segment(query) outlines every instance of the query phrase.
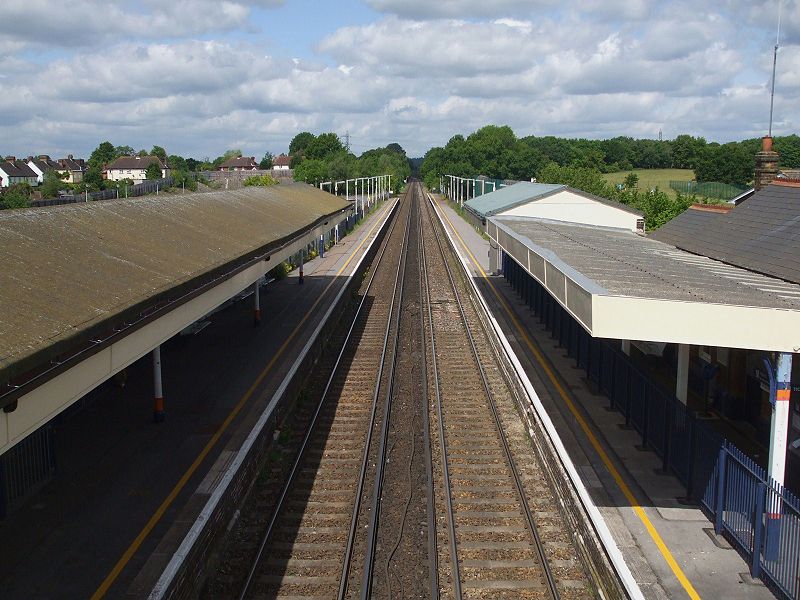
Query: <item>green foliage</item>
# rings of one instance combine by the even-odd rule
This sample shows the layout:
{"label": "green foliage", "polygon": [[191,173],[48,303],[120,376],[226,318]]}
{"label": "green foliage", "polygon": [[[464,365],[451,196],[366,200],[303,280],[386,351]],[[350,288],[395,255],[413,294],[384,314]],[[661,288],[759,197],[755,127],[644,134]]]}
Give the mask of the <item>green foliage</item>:
{"label": "green foliage", "polygon": [[273,164],[274,157],[271,152],[266,152],[263,157],[259,164],[259,169],[264,170],[268,170],[272,168]]}
{"label": "green foliage", "polygon": [[[185,159],[177,155],[170,155],[165,161],[169,168],[175,171],[188,171],[192,170],[188,165],[188,161]],[[188,159],[193,161],[195,159]]]}
{"label": "green foliage", "polygon": [[754,178],[754,152],[749,150],[746,144],[735,143],[721,144],[709,144],[702,151],[697,159],[695,169],[695,176],[698,181],[716,181],[738,185],[745,185]]}
{"label": "green foliage", "polygon": [[262,175],[260,176],[254,176],[246,178],[243,182],[243,186],[258,186],[265,187],[275,185],[279,183],[279,181],[269,175]]}
{"label": "green foliage", "polygon": [[214,169],[218,168],[224,162],[231,158],[235,158],[243,156],[242,151],[238,149],[232,149],[225,152],[222,156],[218,157],[214,160],[212,164]]}
{"label": "green foliage", "polygon": [[155,144],[150,151],[150,155],[159,157],[162,162],[167,163],[167,154],[164,148]]}
{"label": "green foliage", "polygon": [[130,156],[134,155],[135,151],[132,146],[116,146],[114,153],[115,157],[126,156]]}
{"label": "green foliage", "polygon": [[145,178],[148,180],[157,180],[162,178],[162,171],[161,167],[157,161],[152,161],[147,167],[145,171]]}
{"label": "green foliage", "polygon": [[190,176],[188,170],[184,169],[182,170],[172,171],[171,175],[174,181],[173,186],[176,188],[180,188],[192,191],[197,191],[197,181],[195,177]]}
{"label": "green foliage", "polygon": [[89,168],[95,167],[101,172],[105,165],[110,163],[119,156],[116,152],[116,147],[108,141],[104,141],[92,152],[87,162]]}
{"label": "green foliage", "polygon": [[316,138],[311,132],[301,132],[293,138],[289,145],[289,154],[292,155],[298,154],[303,155],[310,142]]}
{"label": "green foliage", "polygon": [[316,159],[325,160],[336,154],[345,150],[338,136],[334,133],[323,133],[318,136],[309,142],[303,154],[307,159]]}
{"label": "green foliage", "polygon": [[294,169],[294,177],[295,181],[302,181],[313,185],[317,185],[326,179],[328,170],[327,164],[323,160],[307,159],[301,161]]}
{"label": "green foliage", "polygon": [[90,191],[96,191],[102,189],[104,185],[104,180],[102,176],[102,167],[95,164],[89,166],[81,182],[74,183],[73,188],[77,191],[83,191],[87,189]]}
{"label": "green foliage", "polygon": [[67,186],[63,180],[66,176],[66,173],[63,174],[54,170],[44,172],[43,181],[39,188],[43,198],[53,198],[57,197],[60,191],[67,188]]}
{"label": "green foliage", "polygon": [[634,173],[629,173],[625,178],[623,184],[624,188],[628,189],[632,189],[637,188],[639,180],[639,176]]}
{"label": "green foliage", "polygon": [[274,279],[279,280],[286,278],[291,271],[292,267],[288,262],[284,261],[272,269],[268,272],[268,276]]}
{"label": "green foliage", "polygon": [[17,183],[9,186],[0,196],[0,209],[5,209],[22,208],[30,206],[31,186],[27,183]]}

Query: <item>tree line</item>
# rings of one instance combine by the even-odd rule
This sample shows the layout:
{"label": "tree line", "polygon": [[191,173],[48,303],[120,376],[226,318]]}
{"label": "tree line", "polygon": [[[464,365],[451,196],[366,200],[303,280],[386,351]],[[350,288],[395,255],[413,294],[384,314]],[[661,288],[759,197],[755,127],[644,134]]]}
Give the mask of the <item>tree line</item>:
{"label": "tree line", "polygon": [[294,137],[289,146],[289,150],[295,181],[301,181],[317,186],[320,182],[331,181],[342,181],[355,178],[382,175],[392,175],[392,190],[399,191],[404,181],[411,174],[411,167],[405,151],[399,144],[393,143],[381,148],[371,149],[357,156],[348,150],[335,133],[323,133],[316,135],[309,132],[301,132]]}
{"label": "tree line", "polygon": [[[596,170],[602,174],[635,169],[668,168],[693,169],[697,181],[716,181],[744,186],[754,179],[754,156],[761,146],[761,139],[751,139],[723,144],[708,142],[703,138],[684,134],[670,140],[635,139],[630,137],[620,137],[604,140],[570,139],[551,136],[518,138],[509,126],[486,126],[466,137],[459,135],[453,136],[444,147],[431,148],[426,154],[420,168],[420,174],[428,186],[439,186],[439,175],[448,174],[464,177],[473,177],[478,174],[497,179],[528,180],[539,175],[542,170],[552,163],[560,167],[571,167]],[[796,135],[775,137],[773,147],[780,155],[780,165],[785,168],[800,168],[800,137]]]}

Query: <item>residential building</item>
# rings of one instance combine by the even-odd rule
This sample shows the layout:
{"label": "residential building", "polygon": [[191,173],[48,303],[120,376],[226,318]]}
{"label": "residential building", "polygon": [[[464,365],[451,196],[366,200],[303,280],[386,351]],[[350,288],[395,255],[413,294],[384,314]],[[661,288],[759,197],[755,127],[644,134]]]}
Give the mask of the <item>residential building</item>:
{"label": "residential building", "polygon": [[256,157],[234,157],[227,160],[221,164],[218,170],[223,171],[242,171],[257,170],[259,169],[259,165],[255,158]]}
{"label": "residential building", "polygon": [[290,168],[291,157],[286,155],[282,153],[277,157],[273,161],[273,170],[288,171]]}
{"label": "residential building", "polygon": [[61,171],[67,175],[65,181],[68,183],[77,183],[83,180],[83,176],[87,169],[87,166],[84,159],[75,159],[71,154],[66,157],[68,158],[59,159],[58,162],[61,167]]}
{"label": "residential building", "polygon": [[49,171],[56,171],[61,172],[62,168],[60,164],[52,159],[47,155],[40,155],[37,157],[29,156],[26,163],[29,168],[36,173],[38,183],[43,183],[44,174]]}
{"label": "residential building", "polygon": [[8,156],[4,161],[0,161],[0,187],[8,187],[15,184],[22,183],[27,183],[35,188],[38,184],[37,174],[23,161],[18,161],[14,156]]}
{"label": "residential building", "polygon": [[107,166],[103,176],[110,181],[120,181],[126,179],[132,180],[134,184],[139,184],[146,180],[146,170],[151,163],[157,163],[161,170],[162,178],[166,178],[170,169],[156,156],[125,156],[117,158],[112,164]]}

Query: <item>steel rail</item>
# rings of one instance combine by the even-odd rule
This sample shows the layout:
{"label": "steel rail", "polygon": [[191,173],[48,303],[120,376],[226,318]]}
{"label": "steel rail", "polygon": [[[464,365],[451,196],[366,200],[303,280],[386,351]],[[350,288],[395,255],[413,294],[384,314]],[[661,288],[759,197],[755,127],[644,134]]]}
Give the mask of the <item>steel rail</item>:
{"label": "steel rail", "polygon": [[[448,262],[443,243],[430,212],[430,206],[427,211],[433,225],[434,236],[443,258],[445,267],[464,326],[474,358],[478,367],[483,385],[504,452],[507,463],[513,477],[518,497],[524,511],[528,528],[534,540],[536,548],[551,596],[557,600],[561,597],[544,550],[544,547],[523,488],[521,480],[499,417],[495,400],[490,388],[485,370],[479,356],[472,333],[467,323],[466,315],[452,270]],[[446,480],[448,496],[450,491],[449,480]],[[440,418],[440,432],[443,426]]]}
{"label": "steel rail", "polygon": [[[422,234],[423,220],[422,204],[425,198],[419,193],[417,214],[418,242],[418,265],[420,293],[420,308],[419,315],[420,319],[421,361],[421,378],[423,409],[423,429],[427,482],[428,544],[430,580],[430,599],[437,600],[440,596],[438,570],[437,531],[436,527],[435,498],[430,424],[428,375],[426,354],[427,348],[425,342],[425,313],[421,306],[427,290],[427,272],[425,268],[425,247]],[[420,186],[415,186],[418,192]]]}
{"label": "steel rail", "polygon": [[454,596],[456,600],[461,600],[462,596],[460,572],[458,561],[454,513],[453,508],[447,450],[447,444],[444,431],[439,373],[432,313],[427,260],[427,255],[423,242],[423,264],[424,268],[421,274],[421,278],[424,283],[428,322],[430,326],[431,364],[433,375],[436,404],[440,450],[442,459],[443,483],[445,490],[445,495],[449,542]]}
{"label": "steel rail", "polygon": [[[305,456],[310,439],[315,430],[317,422],[347,347],[363,309],[376,276],[377,268],[371,266],[370,275],[365,292],[356,311],[323,392],[302,442],[298,453],[282,489],[266,529],[262,537],[256,554],[253,560],[238,600],[244,600],[248,594],[255,574],[262,559],[264,550],[283,507],[284,503],[299,470],[300,465]],[[378,255],[374,260],[376,267],[381,264],[398,219],[394,218]]]}
{"label": "steel rail", "polygon": [[[369,459],[369,454],[377,409],[378,398],[381,390],[381,384],[386,357],[386,353],[392,321],[403,259],[403,253],[401,249],[400,259],[398,262],[384,337],[379,369],[376,375],[376,386],[373,394],[372,405],[367,438],[364,449],[354,505],[341,574],[338,596],[338,600],[344,600],[347,593],[349,571],[352,558],[354,542],[367,470]],[[408,230],[409,213],[403,239],[403,245],[405,246]],[[387,246],[391,237],[387,236]],[[393,233],[396,220],[393,224]]]}
{"label": "steel rail", "polygon": [[[392,345],[392,356],[386,381],[387,385],[383,411],[383,420],[376,461],[376,467],[375,480],[373,486],[373,495],[367,533],[367,542],[360,594],[361,600],[367,600],[371,597],[375,552],[377,544],[378,525],[381,503],[381,495],[385,470],[386,452],[392,404],[394,393],[394,381],[398,355],[398,349],[400,338],[400,325],[402,313],[408,249],[410,234],[412,203],[408,213],[400,261],[399,284],[396,288],[397,298],[395,329]],[[383,370],[383,356],[381,367]],[[411,202],[410,198],[406,201]]]}

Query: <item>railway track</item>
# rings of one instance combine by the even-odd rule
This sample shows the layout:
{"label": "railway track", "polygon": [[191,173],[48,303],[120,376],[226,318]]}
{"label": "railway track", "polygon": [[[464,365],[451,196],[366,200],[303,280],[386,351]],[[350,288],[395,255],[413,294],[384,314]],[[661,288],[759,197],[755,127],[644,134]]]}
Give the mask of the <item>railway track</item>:
{"label": "railway track", "polygon": [[393,377],[384,368],[394,362],[392,337],[397,335],[397,314],[402,298],[402,278],[408,228],[408,202],[402,202],[386,241],[375,261],[355,317],[285,483],[281,490],[241,591],[239,598],[346,598],[352,569],[362,566],[353,557],[360,542],[358,533],[364,510],[362,499],[374,485],[376,475],[368,468],[374,459],[373,432],[382,426],[387,407],[378,401]]}
{"label": "railway track", "polygon": [[419,183],[411,183],[365,282],[352,324],[334,336],[342,346],[327,375],[318,382],[314,409],[305,408],[283,467],[264,477],[271,480],[253,506],[265,513],[257,540],[237,553],[250,563],[241,579],[209,588],[211,598],[235,586],[233,597],[303,600],[327,598],[584,598],[597,596],[573,542],[573,532],[558,509],[559,499],[537,457],[517,410],[521,401],[510,372],[456,262],[438,220]]}
{"label": "railway track", "polygon": [[[513,388],[509,384],[491,336],[485,331],[480,313],[467,295],[465,284],[449,263],[450,251],[429,203],[424,202],[426,217],[423,222],[424,282],[428,332],[428,375],[433,421],[436,427],[437,464],[440,475],[437,496],[446,518],[440,519],[439,540],[441,575],[440,596],[454,598],[582,598],[594,595],[570,542],[571,535],[557,511],[555,499],[519,428]],[[538,500],[532,507],[529,498]]]}

